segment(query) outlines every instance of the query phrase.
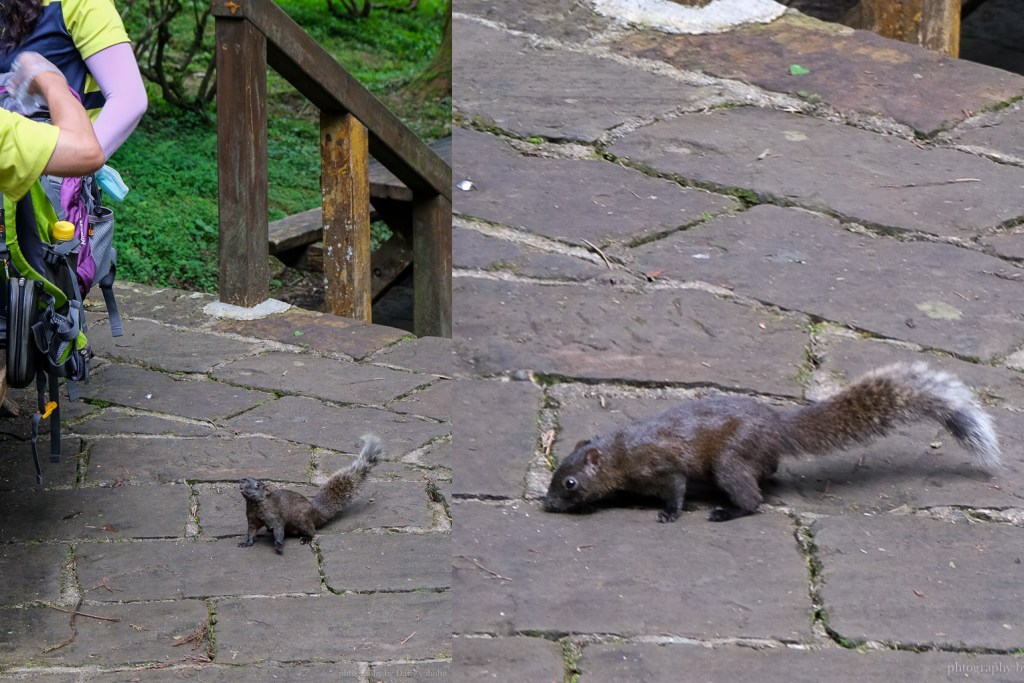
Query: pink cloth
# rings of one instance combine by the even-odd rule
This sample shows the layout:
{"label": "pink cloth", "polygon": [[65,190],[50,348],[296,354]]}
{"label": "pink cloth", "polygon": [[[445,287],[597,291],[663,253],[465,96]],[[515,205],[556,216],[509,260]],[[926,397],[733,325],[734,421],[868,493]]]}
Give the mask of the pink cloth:
{"label": "pink cloth", "polygon": [[108,159],[125,141],[138,124],[147,108],[148,102],[144,84],[130,43],[120,43],[101,50],[85,60],[86,66],[96,81],[106,101],[94,123],[94,131]]}

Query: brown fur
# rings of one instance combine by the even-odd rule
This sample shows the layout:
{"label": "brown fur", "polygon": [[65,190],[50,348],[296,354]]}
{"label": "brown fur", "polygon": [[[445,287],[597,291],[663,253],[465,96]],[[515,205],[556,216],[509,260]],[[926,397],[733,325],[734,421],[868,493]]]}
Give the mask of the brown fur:
{"label": "brown fur", "polygon": [[287,489],[279,489],[272,485],[250,477],[241,479],[239,483],[240,490],[246,501],[247,537],[239,546],[246,547],[253,545],[256,533],[265,526],[273,534],[275,550],[283,554],[284,536],[297,534],[304,545],[311,540],[316,528],[326,523],[347,506],[370,470],[383,456],[384,448],[382,441],[374,435],[364,435],[364,445],[357,459],[350,465],[335,472],[311,500],[301,494]]}
{"label": "brown fur", "polygon": [[681,404],[661,414],[579,443],[555,471],[543,504],[548,512],[575,511],[617,491],[660,497],[664,505],[657,518],[662,522],[676,521],[681,512],[687,484],[691,480],[710,481],[729,496],[734,507],[714,509],[708,519],[722,521],[756,512],[762,500],[759,483],[776,471],[780,457],[830,452],[885,435],[897,424],[928,418],[939,422],[988,467],[999,466],[999,446],[988,415],[982,410],[967,388],[953,376],[931,370],[923,363],[899,364],[876,370],[826,401],[783,412],[750,398],[718,396]]}

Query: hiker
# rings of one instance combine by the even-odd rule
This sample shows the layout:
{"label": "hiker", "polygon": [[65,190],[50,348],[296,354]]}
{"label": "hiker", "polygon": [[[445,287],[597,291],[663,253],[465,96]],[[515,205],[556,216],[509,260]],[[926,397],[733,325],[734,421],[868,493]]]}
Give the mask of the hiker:
{"label": "hiker", "polygon": [[34,121],[15,113],[0,109],[0,191],[15,201],[22,198],[42,173],[64,176],[82,175],[94,172],[103,164],[104,155],[85,110],[70,91],[62,74],[49,62],[36,53],[24,53],[14,66],[14,81],[26,89],[28,93],[42,97],[50,109],[52,124]]}
{"label": "hiker", "polygon": [[5,11],[0,17],[0,72],[9,71],[14,59],[23,51],[34,51],[49,59],[64,75],[72,89],[79,94],[94,124],[96,135],[108,160],[136,127],[147,107],[147,96],[140,72],[122,21],[112,0],[4,0]]}

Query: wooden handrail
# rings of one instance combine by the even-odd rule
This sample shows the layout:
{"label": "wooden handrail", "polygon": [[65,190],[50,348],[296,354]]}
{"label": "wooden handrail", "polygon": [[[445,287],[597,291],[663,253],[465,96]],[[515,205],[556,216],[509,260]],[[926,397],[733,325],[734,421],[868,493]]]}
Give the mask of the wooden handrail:
{"label": "wooden handrail", "polygon": [[[333,313],[370,320],[368,207],[356,205],[365,202],[367,151],[412,191],[414,223],[414,271],[415,333],[451,336],[451,292],[450,251],[451,237],[451,168],[271,0],[212,0],[217,35],[219,180],[221,238],[220,295],[225,302],[251,307],[267,298],[269,276],[266,263],[266,66],[272,67],[321,110],[321,151],[323,168],[325,263],[328,308]],[[262,238],[262,251],[254,243]]]}

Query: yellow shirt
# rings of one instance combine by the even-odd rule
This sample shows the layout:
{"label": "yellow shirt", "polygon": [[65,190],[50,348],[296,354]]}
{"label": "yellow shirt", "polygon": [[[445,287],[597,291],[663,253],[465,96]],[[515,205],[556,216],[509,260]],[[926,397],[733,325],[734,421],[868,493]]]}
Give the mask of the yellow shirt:
{"label": "yellow shirt", "polygon": [[55,150],[60,129],[52,125],[31,120],[0,108],[0,191],[13,201],[17,201],[26,194],[34,182],[38,179]]}

